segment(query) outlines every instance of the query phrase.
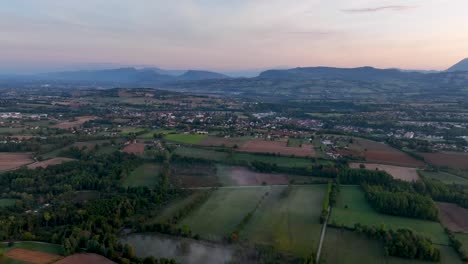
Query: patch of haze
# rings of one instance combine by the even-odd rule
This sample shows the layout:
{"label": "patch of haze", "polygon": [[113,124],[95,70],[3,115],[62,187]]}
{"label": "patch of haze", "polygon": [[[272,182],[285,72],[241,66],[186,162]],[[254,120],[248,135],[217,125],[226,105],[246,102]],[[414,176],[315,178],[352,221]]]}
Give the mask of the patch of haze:
{"label": "patch of haze", "polygon": [[133,234],[123,238],[122,242],[132,245],[135,251],[136,256],[141,257],[154,256],[160,258],[170,258],[174,259],[179,263],[193,264],[204,263],[229,263],[233,256],[235,250],[227,246],[181,238],[175,238],[159,234]]}

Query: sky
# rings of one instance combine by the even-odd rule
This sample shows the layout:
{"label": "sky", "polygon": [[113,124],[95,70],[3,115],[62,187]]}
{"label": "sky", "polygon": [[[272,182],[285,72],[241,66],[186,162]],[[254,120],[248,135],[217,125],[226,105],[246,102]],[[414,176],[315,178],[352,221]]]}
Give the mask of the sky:
{"label": "sky", "polygon": [[223,71],[235,71],[255,69],[315,66],[351,67],[362,66],[372,66],[381,68],[428,69],[443,70],[468,56],[468,0],[249,0],[15,0],[0,2],[0,73],[39,72],[68,69],[105,68],[120,66],[156,66],[168,69],[205,69]]}

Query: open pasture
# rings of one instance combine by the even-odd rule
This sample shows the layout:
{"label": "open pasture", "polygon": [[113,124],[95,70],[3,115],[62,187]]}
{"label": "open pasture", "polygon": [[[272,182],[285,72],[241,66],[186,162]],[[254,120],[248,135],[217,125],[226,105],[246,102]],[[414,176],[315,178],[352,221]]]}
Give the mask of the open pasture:
{"label": "open pasture", "polygon": [[463,178],[446,172],[440,171],[426,171],[420,170],[422,171],[418,171],[421,176],[427,178],[439,180],[444,183],[447,184],[452,185],[450,184],[468,185],[468,179]]}
{"label": "open pasture", "polygon": [[196,134],[169,134],[164,137],[165,140],[183,144],[188,144],[193,145],[200,144],[207,136],[208,135]]}
{"label": "open pasture", "polygon": [[229,236],[246,215],[253,210],[258,202],[265,193],[271,190],[269,187],[242,187],[240,188],[221,188],[213,192],[208,200],[184,219],[179,225],[182,226],[187,225],[191,229],[193,234],[199,234],[202,238],[216,241],[220,241]]}
{"label": "open pasture", "polygon": [[144,155],[145,147],[146,145],[143,143],[131,143],[125,146],[124,147],[122,151],[126,153],[131,154],[140,155],[140,156]]}
{"label": "open pasture", "polygon": [[441,224],[437,222],[403,217],[382,214],[374,210],[366,200],[365,195],[360,186],[341,186],[340,193],[336,205],[333,209],[329,222],[333,225],[342,225],[353,229],[355,224],[359,223],[363,225],[372,226],[379,226],[383,224],[388,228],[396,229],[401,228],[408,228],[413,230],[432,239],[432,242],[443,245],[449,245],[448,238]]}
{"label": "open pasture", "polygon": [[216,172],[216,168],[214,165],[201,163],[187,164],[176,163],[171,165],[171,183],[178,187],[182,188],[205,187],[215,187],[220,185]]}
{"label": "open pasture", "polygon": [[15,169],[25,165],[33,163],[34,161],[32,157],[31,153],[9,152],[1,152],[0,155],[0,172]]}
{"label": "open pasture", "polygon": [[176,214],[181,210],[187,206],[191,204],[199,198],[205,192],[209,190],[191,190],[191,193],[183,197],[180,197],[172,201],[167,205],[160,211],[158,212],[155,218],[150,221],[150,223],[165,223],[168,221]]}
{"label": "open pasture", "polygon": [[201,158],[214,161],[223,162],[231,164],[247,165],[253,161],[260,161],[262,162],[276,164],[281,167],[306,167],[312,165],[312,160],[307,158],[292,157],[278,156],[262,154],[256,154],[239,152],[235,152],[231,153],[206,149],[201,148],[189,147],[178,147],[174,153],[181,156],[193,158]]}
{"label": "open pasture", "polygon": [[390,165],[381,164],[365,163],[349,163],[350,167],[356,169],[360,168],[360,165],[363,164],[367,170],[379,170],[384,171],[391,175],[393,178],[411,182],[412,181],[417,181],[419,178],[419,176],[416,168],[402,167]]}
{"label": "open pasture", "polygon": [[80,127],[85,123],[89,121],[97,119],[97,117],[95,116],[82,116],[74,118],[77,119],[72,121],[67,121],[56,124],[54,127],[62,129],[70,129]]}
{"label": "open pasture", "polygon": [[311,144],[303,144],[299,147],[288,146],[286,141],[268,141],[254,140],[250,140],[240,146],[238,150],[242,152],[258,153],[273,154],[277,154],[285,156],[310,157],[315,157],[315,150]]}
{"label": "open pasture", "polygon": [[[343,263],[352,264],[370,263],[381,264],[412,264],[435,263],[424,261],[407,259],[388,256],[385,256],[384,245],[379,241],[370,239],[363,235],[345,229],[329,228],[327,230],[322,250],[321,263],[332,264],[339,264]],[[441,263],[462,263],[457,254],[450,246],[438,246],[441,253]]]}
{"label": "open pasture", "polygon": [[226,138],[222,137],[208,136],[210,137],[205,137],[200,143],[200,145],[205,146],[210,146],[227,147],[231,147],[240,146],[245,143],[247,139],[241,138]]}
{"label": "open pasture", "polygon": [[417,167],[424,166],[424,162],[423,162],[412,157],[407,154],[389,146],[383,143],[378,142],[370,140],[359,138],[353,138],[353,143],[349,144],[349,150],[343,150],[350,153],[339,152],[345,155],[348,154],[353,153],[353,156],[360,156],[364,157],[367,162],[380,163],[403,166],[413,167]]}
{"label": "open pasture", "polygon": [[241,234],[241,239],[256,243],[272,245],[278,250],[294,255],[302,257],[306,257],[316,251],[320,237],[321,225],[319,221],[326,190],[326,185],[310,185],[306,186],[272,186],[268,195],[255,212],[252,218]]}
{"label": "open pasture", "polygon": [[123,181],[123,186],[130,187],[146,186],[149,187],[157,185],[158,179],[158,174],[160,170],[160,165],[153,163],[146,163],[141,165],[131,172]]}
{"label": "open pasture", "polygon": [[468,170],[468,153],[459,153],[452,152],[448,153],[419,153],[420,155],[424,157],[425,161],[432,165],[439,166],[443,166],[462,169]]}
{"label": "open pasture", "polygon": [[281,167],[306,167],[312,165],[312,160],[305,158],[301,158],[285,157],[269,155],[254,154],[248,153],[233,153],[231,157],[230,156],[230,161],[235,163],[242,164],[248,164],[254,161],[260,161],[262,162],[276,164]]}
{"label": "open pasture", "polygon": [[437,206],[439,210],[439,217],[443,225],[448,229],[454,232],[468,233],[468,209],[463,208],[457,205],[457,204],[437,202]]}
{"label": "open pasture", "polygon": [[200,158],[215,161],[224,161],[228,158],[229,154],[227,152],[223,152],[199,148],[183,147],[178,147],[175,151],[174,153],[180,156],[192,158]]}
{"label": "open pasture", "polygon": [[154,135],[160,134],[165,135],[176,132],[174,131],[176,130],[159,129],[155,129],[145,133],[138,136],[138,138],[145,139],[149,140],[154,139]]}

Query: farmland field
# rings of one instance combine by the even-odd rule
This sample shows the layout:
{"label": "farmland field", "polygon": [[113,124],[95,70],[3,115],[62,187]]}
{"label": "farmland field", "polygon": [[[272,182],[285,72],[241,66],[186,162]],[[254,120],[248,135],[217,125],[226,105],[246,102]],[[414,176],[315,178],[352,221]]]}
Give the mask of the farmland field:
{"label": "farmland field", "polygon": [[0,172],[15,169],[21,167],[21,166],[33,163],[34,161],[32,158],[30,153],[22,153],[16,152],[18,153],[8,152],[2,152],[4,153],[0,153]]}
{"label": "farmland field", "polygon": [[444,166],[463,169],[468,169],[468,153],[460,153],[451,152],[447,153],[418,153],[424,157],[425,161],[433,165],[440,166]]}
{"label": "farmland field", "polygon": [[303,144],[299,147],[287,146],[287,142],[283,141],[268,141],[254,140],[250,140],[240,146],[238,150],[242,152],[259,153],[274,154],[278,154],[286,156],[291,156],[293,155],[299,157],[315,157],[315,151],[312,145],[308,144]]}
{"label": "farmland field", "polygon": [[237,166],[231,166],[217,165],[217,174],[223,186],[237,186],[260,185],[264,184],[273,185],[284,184],[288,184],[289,180],[287,175],[282,174],[260,173],[252,171],[245,167]]}
{"label": "farmland field", "polygon": [[232,164],[241,164],[246,165],[253,161],[259,161],[267,163],[274,163],[281,167],[304,167],[308,166],[312,164],[312,160],[305,158],[301,158],[283,157],[270,155],[266,155],[246,153],[235,152],[231,154],[227,152],[223,152],[198,148],[180,147],[175,150],[175,154],[182,156],[194,158],[201,158],[210,160],[215,161],[224,162]]}
{"label": "farmland field", "polygon": [[252,242],[263,244],[269,244],[281,251],[289,253],[297,256],[306,257],[316,250],[318,243],[322,226],[319,221],[326,189],[326,185],[311,185],[307,186],[275,186],[270,189],[270,193],[255,212],[251,220],[244,230],[241,234],[241,238]]}
{"label": "farmland field", "polygon": [[239,146],[243,144],[248,139],[244,138],[228,138],[220,137],[208,136],[210,137],[205,137],[200,143],[200,145],[207,146],[221,146],[230,147]]}
{"label": "farmland field", "polygon": [[146,186],[146,187],[155,186],[157,183],[157,178],[159,171],[159,166],[158,164],[150,163],[144,163],[146,164],[141,165],[131,172],[129,176],[126,177],[123,181],[123,186],[129,187]]}
{"label": "farmland field", "polygon": [[179,198],[173,201],[166,206],[164,208],[161,212],[159,212],[155,218],[150,221],[152,223],[164,223],[170,219],[173,215],[186,206],[190,204],[203,194],[204,190],[197,190],[192,193],[182,198]]}
{"label": "farmland field", "polygon": [[88,253],[83,253],[79,254],[75,254],[64,258],[53,264],[82,264],[86,263],[95,264],[114,264],[116,263],[102,256],[96,254]]}
{"label": "farmland field", "polygon": [[54,126],[57,128],[64,129],[69,129],[79,127],[83,125],[86,122],[97,119],[97,117],[95,116],[79,116],[81,117],[77,117],[75,121],[68,121],[62,122]]}
{"label": "farmland field", "polygon": [[234,153],[230,159],[235,163],[240,163],[247,164],[253,161],[259,161],[267,163],[272,163],[276,164],[281,167],[304,167],[308,166],[312,164],[311,160],[306,158],[300,158],[284,157],[265,155],[261,155],[246,153]]}
{"label": "farmland field", "polygon": [[[415,260],[409,260],[395,257],[385,256],[383,244],[378,241],[370,239],[364,236],[348,230],[333,228],[327,228],[327,232],[325,237],[321,259],[322,263],[331,264],[339,264],[343,263],[352,264],[370,263],[381,264],[391,264],[434,263]],[[451,247],[445,246],[438,246],[441,252],[441,263],[462,263],[455,251]]]}
{"label": "farmland field", "polygon": [[246,187],[244,188],[225,188],[219,189],[212,193],[208,201],[207,201],[183,220],[179,225],[182,226],[187,225],[192,230],[193,234],[199,234],[201,237],[209,240],[220,241],[225,237],[230,235],[234,230],[236,226],[240,223],[244,216],[254,209],[257,203],[266,192],[270,191],[270,187]]}
{"label": "farmland field", "polygon": [[365,165],[365,169],[370,170],[379,170],[384,171],[391,175],[393,178],[402,180],[407,181],[417,181],[419,178],[416,168],[401,167],[397,166],[380,164],[362,163],[350,163],[350,167],[353,168],[360,168],[361,164]]}
{"label": "farmland field", "polygon": [[338,200],[336,205],[333,209],[329,223],[336,225],[343,225],[347,227],[353,228],[356,223],[360,223],[364,225],[373,226],[379,226],[383,224],[388,228],[396,229],[399,228],[409,228],[430,238],[435,243],[444,245],[448,245],[448,238],[441,224],[437,222],[415,219],[396,216],[387,215],[376,212],[370,205],[365,198],[364,192],[360,188],[359,186],[342,186],[340,192]]}
{"label": "farmland field", "polygon": [[144,143],[132,143],[125,146],[122,151],[126,153],[138,155],[144,155],[145,145]]}
{"label": "farmland field", "polygon": [[174,133],[176,131],[174,130],[156,129],[155,129],[138,136],[138,138],[145,139],[153,139],[154,135],[157,134],[161,134],[166,135],[170,133]]}
{"label": "farmland field", "polygon": [[455,204],[438,202],[437,206],[439,209],[439,217],[443,225],[451,231],[456,232],[468,233],[468,209],[463,208]]}
{"label": "farmland field", "polygon": [[0,263],[13,264],[23,264],[32,263],[45,264],[50,263],[62,258],[62,248],[60,245],[37,242],[15,242],[12,247],[7,247],[7,243],[0,243],[0,253],[4,252],[5,258],[0,257]]}
{"label": "farmland field", "polygon": [[468,185],[468,179],[463,178],[449,173],[440,171],[438,172],[426,171],[422,171],[422,170],[418,172],[424,177],[428,177],[427,178],[440,180],[442,182],[446,184],[451,184]]}
{"label": "farmland field", "polygon": [[200,163],[186,164],[176,163],[171,166],[171,181],[173,185],[179,187],[183,188],[200,187],[215,187],[220,185],[216,172],[216,167],[210,164]]}
{"label": "farmland field", "polygon": [[175,154],[186,157],[195,158],[201,158],[216,161],[223,161],[227,158],[229,154],[226,152],[222,152],[210,150],[203,149],[199,148],[180,147],[175,150]]}
{"label": "farmland field", "polygon": [[169,134],[164,137],[165,141],[166,140],[184,144],[200,144],[207,136],[208,135],[192,134]]}
{"label": "farmland field", "polygon": [[412,157],[407,154],[389,146],[383,143],[378,142],[360,138],[353,138],[353,143],[350,145],[348,150],[344,150],[348,154],[352,153],[354,157],[355,156],[360,156],[364,157],[367,162],[380,163],[388,164],[393,165],[413,167],[417,167],[424,166],[423,162]]}

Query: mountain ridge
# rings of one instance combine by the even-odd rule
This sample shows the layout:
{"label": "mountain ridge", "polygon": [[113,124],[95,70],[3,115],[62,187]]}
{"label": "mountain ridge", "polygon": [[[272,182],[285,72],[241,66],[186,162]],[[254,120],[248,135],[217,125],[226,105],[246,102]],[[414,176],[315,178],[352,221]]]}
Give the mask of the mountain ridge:
{"label": "mountain ridge", "polygon": [[468,72],[468,58],[465,58],[448,69],[446,70],[449,72],[454,72],[459,71],[466,72],[464,71]]}

